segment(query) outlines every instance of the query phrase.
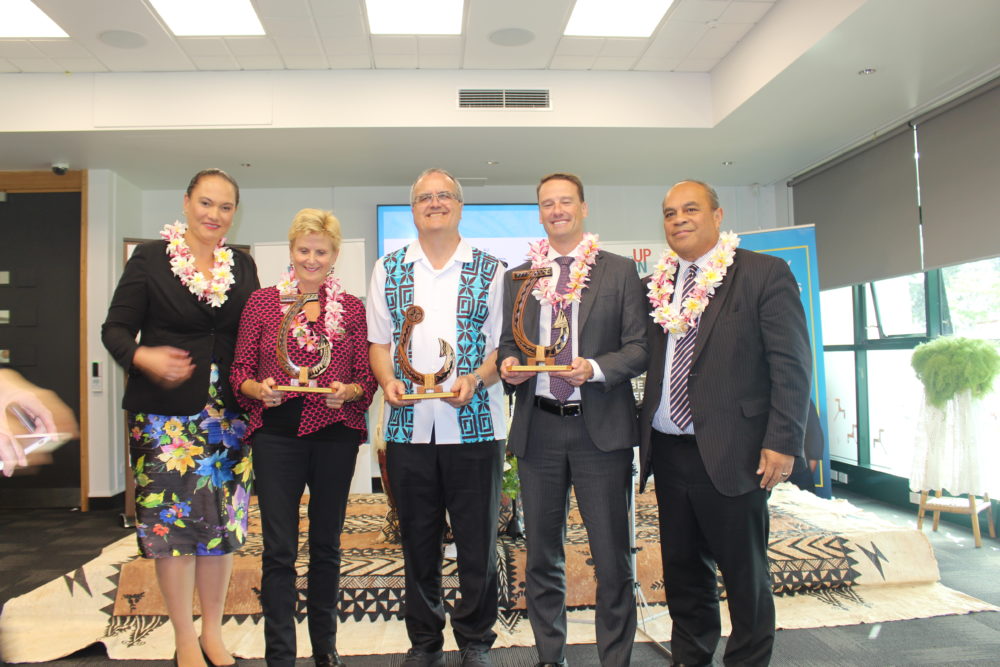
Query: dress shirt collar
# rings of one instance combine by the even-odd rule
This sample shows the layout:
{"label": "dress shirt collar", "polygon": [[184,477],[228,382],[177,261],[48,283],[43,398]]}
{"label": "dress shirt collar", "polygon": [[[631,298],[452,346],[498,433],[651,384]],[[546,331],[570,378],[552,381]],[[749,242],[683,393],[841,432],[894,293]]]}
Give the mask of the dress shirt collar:
{"label": "dress shirt collar", "polygon": [[721,243],[721,238],[711,249],[693,262],[690,262],[678,256],[678,269],[676,275],[682,277],[692,264],[698,265],[699,271],[704,271],[708,263],[708,260],[712,253],[718,248]]}
{"label": "dress shirt collar", "polygon": [[[404,259],[404,263],[423,262],[431,271],[436,271],[427,258],[418,238],[408,245]],[[472,248],[462,237],[452,256],[440,270],[444,270],[454,263],[462,263],[471,262],[473,258],[473,253]]]}

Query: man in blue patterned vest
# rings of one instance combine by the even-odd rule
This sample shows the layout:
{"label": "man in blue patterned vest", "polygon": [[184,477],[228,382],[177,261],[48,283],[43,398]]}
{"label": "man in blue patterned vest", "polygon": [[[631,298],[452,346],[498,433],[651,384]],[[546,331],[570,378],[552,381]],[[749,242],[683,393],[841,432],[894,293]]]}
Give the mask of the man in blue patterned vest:
{"label": "man in blue patterned vest", "polygon": [[[447,510],[459,557],[459,598],[451,611],[451,623],[464,666],[492,665],[489,652],[496,637],[493,627],[497,617],[498,595],[495,541],[506,431],[502,388],[497,382],[496,355],[502,323],[502,263],[496,258],[468,245],[458,232],[463,200],[461,185],[443,169],[427,169],[411,187],[410,200],[418,240],[381,258],[373,269],[367,312],[371,366],[390,407],[385,426],[389,483],[399,515],[406,579],[405,620],[411,647],[403,664],[408,667],[443,666],[443,632],[446,606],[442,597],[442,543]],[[441,340],[455,352],[454,370],[442,383],[442,391],[458,392],[455,397],[408,400],[401,397],[415,390],[393,355],[402,330],[405,312],[413,304],[424,308],[424,320],[412,328],[409,362],[422,374],[442,369]]]}

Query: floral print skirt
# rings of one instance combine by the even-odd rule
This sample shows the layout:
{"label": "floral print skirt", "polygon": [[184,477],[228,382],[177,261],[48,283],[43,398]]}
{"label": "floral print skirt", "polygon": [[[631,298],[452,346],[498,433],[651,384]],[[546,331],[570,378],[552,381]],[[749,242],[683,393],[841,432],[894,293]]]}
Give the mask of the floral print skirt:
{"label": "floral print skirt", "polygon": [[223,555],[239,549],[246,537],[252,474],[252,464],[249,447],[242,442],[246,427],[243,414],[225,408],[219,388],[219,370],[213,363],[207,404],[199,414],[185,416],[171,416],[137,412],[129,413],[130,457],[136,485],[136,525],[140,553],[147,558],[193,555]]}

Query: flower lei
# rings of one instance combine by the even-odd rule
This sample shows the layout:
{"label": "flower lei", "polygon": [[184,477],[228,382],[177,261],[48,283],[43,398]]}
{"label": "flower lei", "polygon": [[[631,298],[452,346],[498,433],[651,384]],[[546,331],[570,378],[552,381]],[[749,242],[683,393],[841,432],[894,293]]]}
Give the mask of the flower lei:
{"label": "flower lei", "polygon": [[[328,340],[332,340],[344,331],[340,328],[343,312],[343,308],[339,298],[342,293],[342,286],[340,281],[330,272],[324,281],[323,286],[326,298],[323,312],[321,316],[324,332]],[[314,333],[310,327],[305,312],[300,310],[295,318],[291,333],[300,347],[308,351],[314,351],[319,346],[319,335]],[[290,267],[282,276],[277,285],[280,296],[298,296],[298,283],[293,271]],[[281,309],[282,314],[286,313],[292,304],[286,302]]]}
{"label": "flower lei", "polygon": [[177,222],[164,226],[159,235],[167,242],[166,252],[169,257],[172,272],[188,290],[200,300],[206,301],[211,307],[220,308],[228,298],[228,288],[236,281],[231,270],[234,264],[233,251],[224,246],[225,238],[221,239],[213,251],[214,263],[211,272],[211,280],[207,280],[201,272],[196,269],[194,258],[184,236],[187,230],[186,223]]}
{"label": "flower lei", "polygon": [[[585,233],[582,240],[572,252],[572,256],[575,260],[569,267],[570,274],[567,293],[557,294],[555,282],[550,277],[538,279],[532,294],[540,302],[563,310],[572,303],[580,303],[582,292],[588,282],[591,269],[599,250],[599,238],[597,234]],[[528,257],[531,261],[531,268],[544,268],[550,265],[549,253],[550,247],[547,239],[542,239],[529,245]]]}
{"label": "flower lei", "polygon": [[675,277],[679,263],[678,255],[670,248],[665,249],[654,269],[649,285],[647,296],[654,309],[650,315],[667,332],[679,339],[697,324],[715,290],[722,282],[733,260],[736,248],[739,244],[739,238],[734,232],[727,232],[720,235],[719,243],[709,256],[708,263],[696,276],[695,285],[682,303],[673,306],[671,302],[676,283]]}

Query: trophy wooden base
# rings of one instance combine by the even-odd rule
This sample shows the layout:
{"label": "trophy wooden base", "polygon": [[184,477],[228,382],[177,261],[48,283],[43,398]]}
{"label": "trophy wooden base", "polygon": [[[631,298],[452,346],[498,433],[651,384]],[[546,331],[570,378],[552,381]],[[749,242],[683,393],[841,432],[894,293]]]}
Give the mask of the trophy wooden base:
{"label": "trophy wooden base", "polygon": [[329,387],[308,386],[308,385],[303,386],[285,385],[276,385],[271,388],[277,391],[292,392],[315,393],[333,393],[333,390]]}
{"label": "trophy wooden base", "polygon": [[566,371],[572,370],[572,365],[543,364],[517,365],[511,365],[508,370],[522,372],[543,372]]}
{"label": "trophy wooden base", "polygon": [[458,392],[429,391],[431,392],[421,393],[403,394],[400,399],[407,400],[417,400],[437,398],[449,398],[457,396]]}

